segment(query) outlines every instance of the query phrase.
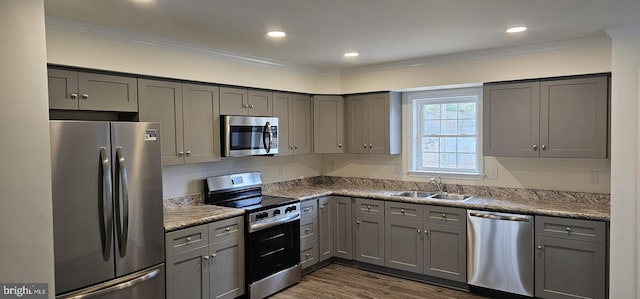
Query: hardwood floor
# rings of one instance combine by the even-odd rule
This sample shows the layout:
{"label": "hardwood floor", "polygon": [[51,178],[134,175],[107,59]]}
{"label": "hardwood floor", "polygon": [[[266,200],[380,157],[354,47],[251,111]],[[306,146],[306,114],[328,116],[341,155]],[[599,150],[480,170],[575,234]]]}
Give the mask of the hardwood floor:
{"label": "hardwood floor", "polygon": [[486,298],[477,295],[409,280],[361,270],[351,267],[335,264],[331,264],[304,277],[302,282],[271,297],[273,299],[306,299],[329,298],[365,298],[369,299],[380,298],[409,298],[422,299],[427,298],[460,299],[469,299]]}

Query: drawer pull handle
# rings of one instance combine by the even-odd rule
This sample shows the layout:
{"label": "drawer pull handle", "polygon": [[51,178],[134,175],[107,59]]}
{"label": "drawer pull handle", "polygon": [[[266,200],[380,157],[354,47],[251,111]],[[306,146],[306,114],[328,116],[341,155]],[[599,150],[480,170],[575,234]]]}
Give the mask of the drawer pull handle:
{"label": "drawer pull handle", "polygon": [[446,214],[443,213],[442,216],[444,218],[446,218]]}
{"label": "drawer pull handle", "polygon": [[224,229],[226,230],[224,231],[229,232],[230,231],[230,227],[228,227]]}
{"label": "drawer pull handle", "polygon": [[203,256],[204,261],[205,260],[208,260],[210,257],[207,255]]}
{"label": "drawer pull handle", "polygon": [[192,237],[187,237],[186,240],[188,242],[192,240]]}
{"label": "drawer pull handle", "polygon": [[405,210],[403,209],[402,209],[399,211],[403,214],[405,214]]}
{"label": "drawer pull handle", "polygon": [[306,255],[305,253],[305,257],[308,259],[310,256],[311,255],[307,253]]}
{"label": "drawer pull handle", "polygon": [[305,232],[309,232],[310,230],[311,229],[307,228],[306,227]]}
{"label": "drawer pull handle", "polygon": [[309,212],[309,208],[306,208],[306,210],[305,208],[303,212],[306,212],[304,213]]}
{"label": "drawer pull handle", "polygon": [[211,254],[211,258],[215,258],[216,256],[215,252],[214,254]]}
{"label": "drawer pull handle", "polygon": [[566,227],[566,231],[569,232],[573,231],[572,230],[570,227]]}
{"label": "drawer pull handle", "polygon": [[367,209],[370,210],[371,208],[371,206],[369,205],[367,205]]}

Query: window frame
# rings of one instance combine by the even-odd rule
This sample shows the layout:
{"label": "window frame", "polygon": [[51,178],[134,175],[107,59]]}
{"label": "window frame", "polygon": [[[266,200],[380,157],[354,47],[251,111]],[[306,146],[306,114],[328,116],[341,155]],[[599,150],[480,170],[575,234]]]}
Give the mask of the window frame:
{"label": "window frame", "polygon": [[[403,157],[403,170],[410,176],[430,176],[439,175],[446,178],[477,180],[484,179],[484,161],[482,151],[482,125],[482,97],[483,95],[482,84],[470,86],[456,87],[450,86],[419,91],[404,92],[402,96],[403,106]],[[456,101],[452,99],[456,97],[476,97],[476,137],[477,169],[473,171],[456,170],[440,168],[420,169],[417,166],[418,161],[416,155],[421,154],[421,143],[417,142],[422,124],[415,123],[421,118],[418,114],[422,109],[416,109],[418,101],[424,101],[432,98],[434,103],[456,103],[465,101]]]}

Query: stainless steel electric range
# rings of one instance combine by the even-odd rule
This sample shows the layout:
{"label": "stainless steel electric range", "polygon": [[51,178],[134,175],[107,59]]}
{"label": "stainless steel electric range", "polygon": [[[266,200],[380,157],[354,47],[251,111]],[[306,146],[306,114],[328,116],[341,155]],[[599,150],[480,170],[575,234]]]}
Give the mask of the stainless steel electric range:
{"label": "stainless steel electric range", "polygon": [[262,179],[260,172],[250,172],[206,178],[205,191],[207,204],[245,209],[245,279],[247,283],[246,292],[249,298],[265,298],[300,281],[301,277],[300,256],[300,205],[298,199],[268,196],[262,196]]}

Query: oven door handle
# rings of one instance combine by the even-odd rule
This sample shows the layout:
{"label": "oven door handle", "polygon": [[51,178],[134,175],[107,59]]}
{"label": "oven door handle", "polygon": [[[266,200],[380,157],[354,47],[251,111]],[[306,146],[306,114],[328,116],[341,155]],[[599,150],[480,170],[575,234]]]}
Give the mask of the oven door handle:
{"label": "oven door handle", "polygon": [[300,215],[301,214],[297,213],[296,214],[292,214],[286,217],[280,218],[279,219],[267,222],[259,223],[250,223],[249,226],[249,233],[251,233],[262,230],[282,224],[300,219]]}

